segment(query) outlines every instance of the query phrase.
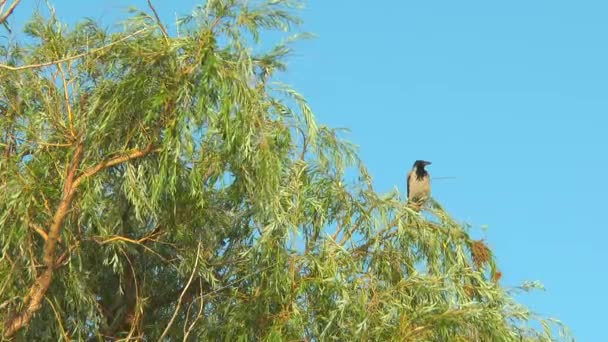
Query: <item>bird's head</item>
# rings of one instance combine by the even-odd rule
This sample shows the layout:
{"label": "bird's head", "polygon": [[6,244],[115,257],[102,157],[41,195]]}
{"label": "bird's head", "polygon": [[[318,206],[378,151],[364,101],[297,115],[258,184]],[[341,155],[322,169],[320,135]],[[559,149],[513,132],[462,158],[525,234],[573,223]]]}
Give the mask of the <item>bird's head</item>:
{"label": "bird's head", "polygon": [[413,167],[417,169],[421,169],[423,170],[425,166],[430,165],[431,165],[431,162],[422,160],[416,160],[413,166]]}

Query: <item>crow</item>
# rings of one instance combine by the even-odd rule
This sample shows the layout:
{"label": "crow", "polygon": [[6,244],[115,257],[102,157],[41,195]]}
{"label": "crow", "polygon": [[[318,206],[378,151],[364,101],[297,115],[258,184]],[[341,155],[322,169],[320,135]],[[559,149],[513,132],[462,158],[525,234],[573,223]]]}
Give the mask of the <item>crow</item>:
{"label": "crow", "polygon": [[428,199],[430,196],[431,187],[430,186],[430,174],[425,170],[425,166],[430,165],[432,162],[421,160],[416,160],[411,171],[408,173],[407,180],[407,191],[408,203],[414,210],[419,211]]}

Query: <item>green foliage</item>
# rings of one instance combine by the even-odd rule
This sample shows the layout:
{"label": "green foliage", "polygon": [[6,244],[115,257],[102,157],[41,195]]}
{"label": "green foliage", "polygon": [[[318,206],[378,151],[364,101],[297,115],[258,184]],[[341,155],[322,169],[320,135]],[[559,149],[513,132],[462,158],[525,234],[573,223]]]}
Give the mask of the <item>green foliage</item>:
{"label": "green foliage", "polygon": [[[545,341],[568,337],[561,323],[539,318],[515,301],[511,292],[500,286],[491,252],[482,242],[471,240],[466,226],[454,222],[437,203],[431,203],[422,215],[408,208],[398,193],[380,194],[372,188],[372,179],[358,158],[354,147],[339,138],[339,131],[318,124],[302,95],[277,80],[291,49],[292,38],[262,54],[251,53],[266,30],[288,30],[298,23],[291,1],[210,0],[177,22],[177,35],[169,36],[152,15],[135,10],[121,32],[109,33],[90,20],[69,28],[55,20],[35,14],[25,29],[33,44],[4,44],[0,76],[0,319],[3,333],[25,340],[99,340],[119,338],[250,341],[271,340]],[[30,308],[47,272],[53,276],[39,307]],[[31,309],[33,316],[12,333],[10,326]],[[539,319],[544,329],[532,329],[529,321]],[[356,176],[346,178],[347,169]]]}

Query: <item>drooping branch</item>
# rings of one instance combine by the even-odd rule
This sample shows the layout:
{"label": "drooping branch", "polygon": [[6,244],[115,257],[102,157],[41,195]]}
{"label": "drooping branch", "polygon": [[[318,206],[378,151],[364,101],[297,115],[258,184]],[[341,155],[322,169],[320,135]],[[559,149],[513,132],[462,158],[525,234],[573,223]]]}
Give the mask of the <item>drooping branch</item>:
{"label": "drooping branch", "polygon": [[44,245],[43,262],[45,269],[37,278],[35,282],[31,287],[28,295],[27,307],[21,312],[14,316],[5,323],[5,327],[4,336],[9,338],[29,323],[34,315],[41,307],[46,294],[51,284],[54,269],[56,264],[55,257],[55,252],[60,235],[63,223],[70,210],[77,188],[85,180],[103,170],[128,161],[146,156],[153,151],[153,145],[149,144],[144,150],[137,150],[123,156],[113,158],[86,169],[83,173],[76,177],[77,170],[82,159],[83,147],[82,143],[77,145],[73,156],[67,171],[67,176],[63,188],[62,198],[56,210]]}

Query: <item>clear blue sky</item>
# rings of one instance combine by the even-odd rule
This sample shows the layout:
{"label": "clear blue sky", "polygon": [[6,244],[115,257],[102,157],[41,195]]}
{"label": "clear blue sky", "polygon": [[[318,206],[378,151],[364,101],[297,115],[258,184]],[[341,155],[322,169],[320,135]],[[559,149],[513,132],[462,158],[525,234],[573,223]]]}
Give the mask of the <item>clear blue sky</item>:
{"label": "clear blue sky", "polygon": [[[570,326],[579,341],[605,341],[606,309],[608,305],[606,264],[608,260],[608,225],[603,221],[608,185],[608,49],[606,44],[608,4],[605,0],[418,1],[379,1],[309,0],[303,13],[303,30],[318,34],[317,39],[299,44],[285,79],[307,96],[320,122],[352,129],[348,139],[358,144],[380,190],[385,191],[397,186],[404,192],[405,173],[416,158],[433,161],[430,171],[434,177],[456,177],[434,182],[433,195],[458,219],[490,228],[484,235],[497,256],[507,286],[519,285],[524,280],[541,280],[548,290],[520,297],[522,301],[541,314],[558,317]],[[145,1],[54,1],[62,18],[89,16],[111,23],[127,2],[145,9]],[[197,1],[154,1],[166,20],[172,20],[175,10],[184,14]],[[37,0],[23,0],[15,19],[21,18]]]}

